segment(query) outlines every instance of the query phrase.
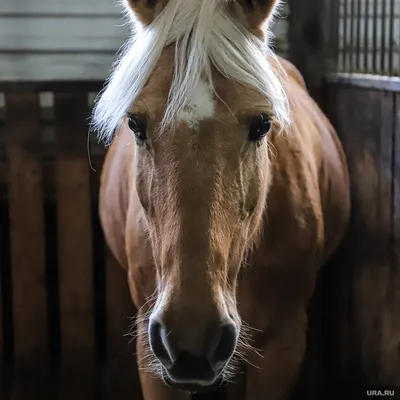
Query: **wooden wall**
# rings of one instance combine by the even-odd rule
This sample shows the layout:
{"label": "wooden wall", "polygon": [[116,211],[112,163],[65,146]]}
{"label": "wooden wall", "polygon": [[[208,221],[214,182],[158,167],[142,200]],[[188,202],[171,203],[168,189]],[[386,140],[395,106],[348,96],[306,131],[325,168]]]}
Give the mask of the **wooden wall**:
{"label": "wooden wall", "polygon": [[127,336],[134,311],[130,298],[125,274],[106,250],[97,212],[99,176],[104,153],[100,146],[91,146],[91,160],[95,171],[90,168],[87,144],[87,121],[92,97],[87,88],[75,86],[75,92],[68,83],[63,87],[41,87],[46,93],[33,89],[5,92],[5,109],[0,110],[0,139],[0,173],[0,398],[5,400],[24,399],[126,399],[127,394],[134,400],[140,400],[135,359],[135,341],[129,344],[131,337]]}
{"label": "wooden wall", "polygon": [[9,0],[1,0],[0,5],[0,81],[25,81],[34,80],[38,81],[92,79],[102,80],[108,75],[109,69],[115,57],[115,53],[127,38],[129,31],[119,9],[112,0],[39,0],[31,1]]}
{"label": "wooden wall", "polygon": [[337,258],[324,273],[322,280],[324,322],[325,362],[330,368],[324,373],[331,385],[357,386],[376,385],[400,385],[400,148],[400,78],[336,77],[328,79],[324,88],[325,110],[338,131],[347,156],[350,171],[352,195],[352,219],[346,243]]}

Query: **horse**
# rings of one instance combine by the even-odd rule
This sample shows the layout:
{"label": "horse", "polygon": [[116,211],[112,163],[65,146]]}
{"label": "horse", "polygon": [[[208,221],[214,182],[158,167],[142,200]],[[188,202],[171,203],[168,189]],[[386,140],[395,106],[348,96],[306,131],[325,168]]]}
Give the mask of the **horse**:
{"label": "horse", "polygon": [[92,127],[108,148],[101,175],[99,212],[106,242],[121,266],[125,269],[132,300],[136,308],[137,363],[144,400],[186,400],[194,392],[211,392],[223,385],[228,400],[289,399],[305,357],[307,328],[307,307],[321,269],[337,250],[347,231],[350,210],[349,179],[346,158],[336,131],[309,93],[302,75],[291,63],[275,54],[271,44],[271,27],[281,5],[278,0],[125,0],[122,4],[135,31],[121,52],[102,91],[96,101],[92,116]]}

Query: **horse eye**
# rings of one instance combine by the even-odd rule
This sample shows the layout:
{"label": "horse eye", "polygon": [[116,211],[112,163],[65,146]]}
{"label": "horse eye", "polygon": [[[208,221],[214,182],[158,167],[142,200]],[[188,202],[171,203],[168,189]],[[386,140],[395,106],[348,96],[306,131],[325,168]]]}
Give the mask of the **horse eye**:
{"label": "horse eye", "polygon": [[256,117],[252,119],[250,126],[249,135],[249,141],[254,142],[260,141],[269,132],[271,128],[271,121],[269,117],[269,116],[264,114]]}
{"label": "horse eye", "polygon": [[137,115],[130,115],[128,118],[128,125],[131,130],[134,134],[137,139],[141,141],[145,141],[146,139],[146,120],[145,116]]}

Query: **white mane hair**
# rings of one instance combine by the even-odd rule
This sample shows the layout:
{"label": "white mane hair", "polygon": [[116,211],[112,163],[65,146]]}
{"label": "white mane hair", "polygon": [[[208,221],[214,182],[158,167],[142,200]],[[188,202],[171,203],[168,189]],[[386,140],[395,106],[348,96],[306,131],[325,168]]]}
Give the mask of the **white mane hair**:
{"label": "white mane hair", "polygon": [[273,60],[279,65],[277,58],[269,47],[270,31],[270,17],[266,24],[266,38],[263,42],[251,34],[236,20],[232,17],[226,9],[227,0],[170,0],[164,9],[149,26],[141,26],[128,7],[127,0],[123,0],[135,32],[125,45],[120,57],[114,66],[105,88],[98,97],[92,116],[92,129],[97,132],[100,140],[104,140],[108,144],[112,139],[115,131],[121,124],[134,101],[143,88],[154,69],[165,46],[175,43],[175,71],[164,116],[160,128],[172,123],[185,107],[192,91],[198,84],[201,79],[206,79],[207,83],[213,88],[211,72],[212,65],[225,77],[256,89],[268,98],[272,106],[274,116],[283,131],[290,126],[289,104],[282,84],[269,61]]}

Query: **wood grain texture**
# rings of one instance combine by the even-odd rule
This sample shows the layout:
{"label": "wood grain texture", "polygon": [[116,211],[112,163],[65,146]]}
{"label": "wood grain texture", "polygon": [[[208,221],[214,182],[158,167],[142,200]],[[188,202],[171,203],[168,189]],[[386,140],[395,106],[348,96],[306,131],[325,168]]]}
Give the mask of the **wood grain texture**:
{"label": "wood grain texture", "polygon": [[129,30],[121,17],[115,16],[91,18],[89,15],[87,18],[82,18],[71,16],[67,18],[63,17],[50,16],[44,17],[40,16],[26,17],[2,17],[0,14],[0,52],[54,52],[58,53],[69,52],[110,52],[115,53],[129,36]]}
{"label": "wood grain texture", "polygon": [[0,14],[6,15],[13,14],[32,15],[55,14],[59,15],[68,14],[75,14],[91,16],[92,15],[101,15],[115,13],[119,13],[119,8],[115,6],[115,2],[106,0],[68,0],[35,0],[34,2],[30,1],[3,0],[0,4]]}
{"label": "wood grain texture", "polygon": [[[2,369],[3,364],[4,366],[4,332],[3,313],[3,300],[2,279],[2,270],[0,266],[0,372]],[[0,260],[3,260],[3,256],[1,251],[2,249],[0,245]],[[0,387],[1,385],[1,376],[0,377]],[[2,211],[0,207],[0,212]],[[1,224],[1,220],[0,218],[0,222]],[[1,240],[1,235],[0,238]],[[1,371],[0,374],[1,375]]]}
{"label": "wood grain texture", "polygon": [[332,358],[336,373],[342,382],[356,384],[400,385],[400,327],[399,264],[394,255],[398,253],[399,243],[396,239],[400,221],[396,215],[398,183],[400,178],[397,170],[398,146],[396,138],[398,127],[397,95],[389,91],[380,91],[337,84],[328,84],[327,112],[338,130],[348,158],[352,188],[352,219],[346,244],[341,259],[324,284],[330,285],[330,295],[334,297],[329,306],[334,316],[331,325],[336,353]]}
{"label": "wood grain texture", "polygon": [[78,94],[56,93],[55,98],[56,130],[58,147],[56,168],[58,220],[58,245],[60,300],[60,311],[62,362],[63,366],[72,368],[84,365],[91,366],[94,361],[94,304],[92,250],[91,203],[89,167],[87,159],[86,146],[87,131],[86,120],[88,116],[87,97],[85,93]]}
{"label": "wood grain texture", "polygon": [[[37,147],[39,116],[39,95],[27,95],[20,90],[12,95],[7,117],[7,125],[10,133],[21,126],[25,127],[21,134],[7,135],[7,150],[9,142],[13,144],[20,165],[24,160],[17,172],[11,161],[15,162],[17,157],[13,156],[9,163],[2,158],[0,162],[0,185],[15,185],[16,172],[24,178],[22,183],[35,186],[36,181],[25,167],[32,164],[32,152],[41,172],[41,185],[46,187],[47,205],[53,207],[52,188],[56,187],[57,213],[51,210],[51,226],[46,233],[51,233],[56,224],[53,216],[57,215],[57,239],[48,240],[47,247],[58,242],[57,256],[58,262],[58,279],[60,310],[60,331],[53,332],[61,335],[61,369],[55,372],[40,364],[47,361],[47,357],[36,357],[38,363],[19,366],[21,358],[17,358],[18,368],[13,370],[13,379],[11,387],[9,377],[3,386],[3,370],[0,371],[0,398],[5,400],[42,399],[69,400],[73,398],[114,400],[130,398],[141,400],[140,387],[137,374],[134,341],[129,346],[129,337],[125,336],[129,329],[130,319],[135,313],[130,297],[125,273],[110,255],[107,261],[107,282],[104,288],[97,288],[97,296],[101,297],[107,309],[103,317],[108,323],[100,327],[107,332],[95,332],[93,269],[93,255],[105,250],[97,248],[93,253],[92,242],[92,221],[93,205],[97,196],[99,173],[95,174],[91,183],[86,144],[87,134],[86,120],[89,114],[87,104],[87,92],[83,86],[80,91],[55,93],[55,121],[51,116],[45,120],[46,126],[56,126],[51,140]],[[20,210],[25,203],[25,214],[16,214],[20,222],[28,223],[28,231],[22,234],[28,235],[30,221],[40,221],[45,224],[45,215],[39,215],[42,210],[26,217],[27,213],[34,211],[37,203],[44,207],[43,199],[38,203],[32,189],[33,197],[25,190],[18,201]],[[43,308],[32,302],[27,312],[36,320],[24,332],[32,332],[33,338],[40,329],[41,314],[36,310],[43,310],[45,323],[47,318],[46,311],[48,297],[43,299]],[[107,360],[95,360],[95,336],[105,335],[107,339]],[[100,172],[104,152],[96,153],[91,161]],[[33,244],[46,240],[44,234],[33,234]],[[48,351],[49,339],[47,335],[37,341]],[[21,183],[9,199],[15,206],[15,193],[19,187],[24,187]],[[27,141],[25,136],[27,125],[31,136],[32,141]],[[4,154],[4,141],[0,140],[0,151]],[[35,260],[30,249],[27,258],[31,261]],[[34,277],[35,269],[29,273],[28,277]],[[46,131],[42,130],[43,138],[48,138]],[[23,308],[18,308],[17,313],[25,312]],[[32,294],[37,286],[29,288]],[[66,90],[66,85],[56,88]],[[50,217],[46,208],[46,219]],[[97,241],[100,247],[105,245]]]}
{"label": "wood grain texture", "polygon": [[10,94],[6,96],[7,112],[7,119],[5,129],[9,169],[8,189],[11,227],[11,255],[14,329],[15,361],[17,365],[28,363],[33,369],[35,365],[43,365],[48,359],[47,317],[45,279],[45,238],[43,208],[43,188],[41,162],[38,99],[36,94]]}
{"label": "wood grain texture", "polygon": [[[104,393],[110,396],[114,393],[113,399],[122,400],[126,397],[125,393],[129,392],[135,400],[141,400],[141,392],[136,361],[136,341],[134,338],[135,330],[130,330],[134,320],[133,318],[136,312],[131,299],[128,286],[126,272],[118,263],[107,248],[106,266],[107,310],[107,372],[103,381],[104,389]],[[130,331],[133,336],[127,336]]]}
{"label": "wood grain texture", "polygon": [[83,53],[62,54],[58,53],[52,54],[36,53],[9,54],[5,55],[0,53],[0,81],[4,82],[11,81],[19,81],[23,82],[30,81],[43,81],[47,82],[69,80],[103,80],[108,76],[110,68],[115,58],[115,52],[107,53],[94,53],[87,52]]}
{"label": "wood grain texture", "polygon": [[[400,369],[400,190],[400,96],[400,92],[394,94],[394,133],[393,138],[394,148],[393,171],[394,175],[393,194],[393,259],[392,268],[390,272],[390,279],[388,283],[387,298],[388,309],[384,316],[384,325],[383,334],[386,345],[383,349],[386,361],[386,364],[383,372],[385,379],[396,379],[397,385],[400,381],[399,373]],[[398,374],[393,378],[394,373]]]}

